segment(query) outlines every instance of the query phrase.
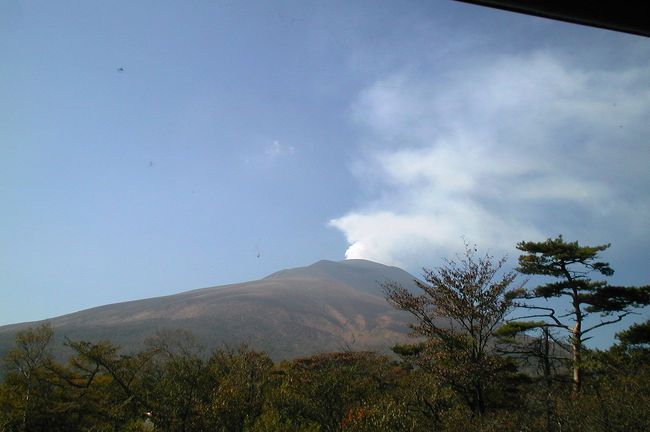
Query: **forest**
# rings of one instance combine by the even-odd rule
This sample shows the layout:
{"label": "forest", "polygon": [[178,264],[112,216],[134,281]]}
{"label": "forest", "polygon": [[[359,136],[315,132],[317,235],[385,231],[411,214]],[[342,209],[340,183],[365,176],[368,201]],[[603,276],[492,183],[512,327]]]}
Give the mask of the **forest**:
{"label": "forest", "polygon": [[[268,355],[244,345],[222,348],[206,354],[187,331],[162,329],[139,352],[125,352],[108,340],[94,342],[65,339],[66,361],[52,354],[53,329],[48,323],[17,333],[14,347],[4,359],[0,389],[0,431],[485,431],[647,431],[650,427],[650,321],[643,322],[618,333],[608,350],[589,349],[585,344],[596,330],[625,319],[650,304],[650,286],[634,287],[614,286],[592,276],[611,276],[614,270],[598,256],[610,245],[584,246],[557,237],[541,242],[521,242],[517,268],[508,272],[505,259],[479,254],[476,248],[467,244],[465,254],[424,272],[416,293],[390,281],[382,285],[388,303],[411,314],[413,343],[393,346],[393,354],[351,351],[325,353],[275,363]],[[546,282],[532,287],[518,281],[524,274]]]}

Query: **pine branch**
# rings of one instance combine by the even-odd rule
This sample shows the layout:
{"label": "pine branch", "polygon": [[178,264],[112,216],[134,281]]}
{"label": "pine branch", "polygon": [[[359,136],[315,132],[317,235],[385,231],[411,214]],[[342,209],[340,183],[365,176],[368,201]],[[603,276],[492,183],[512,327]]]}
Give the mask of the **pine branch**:
{"label": "pine branch", "polygon": [[600,327],[618,322],[619,322],[626,316],[631,314],[631,312],[627,312],[617,315],[619,316],[615,319],[607,321],[602,321],[598,324],[591,327],[581,332],[584,334],[590,331]]}

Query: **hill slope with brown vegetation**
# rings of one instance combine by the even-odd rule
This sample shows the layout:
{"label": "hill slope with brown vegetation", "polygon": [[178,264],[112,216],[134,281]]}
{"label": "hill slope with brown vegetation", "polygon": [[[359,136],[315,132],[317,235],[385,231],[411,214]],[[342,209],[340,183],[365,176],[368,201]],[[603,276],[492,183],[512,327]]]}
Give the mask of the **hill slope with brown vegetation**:
{"label": "hill slope with brown vegetation", "polygon": [[[226,345],[247,344],[256,349],[267,351],[273,358],[280,359],[338,350],[375,350],[384,351],[394,343],[406,340],[408,316],[392,308],[384,299],[380,283],[390,280],[413,286],[413,277],[401,269],[363,260],[347,260],[338,262],[320,261],[309,266],[280,271],[260,280],[188,291],[173,295],[107,305],[81,311],[48,320],[55,332],[55,340],[69,339],[94,341],[108,339],[128,350],[140,350],[145,340],[163,329],[182,329],[192,332],[208,350]],[[40,324],[42,322],[29,322],[0,327],[0,355],[8,350],[17,331]]]}

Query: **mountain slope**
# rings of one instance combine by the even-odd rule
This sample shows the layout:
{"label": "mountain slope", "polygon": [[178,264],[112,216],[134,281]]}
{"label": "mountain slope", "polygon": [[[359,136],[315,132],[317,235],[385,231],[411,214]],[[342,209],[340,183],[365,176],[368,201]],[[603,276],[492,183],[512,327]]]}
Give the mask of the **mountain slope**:
{"label": "mountain slope", "polygon": [[[403,270],[364,260],[347,260],[342,262],[321,261],[306,267],[282,270],[257,281],[193,290],[174,295],[101,306],[51,319],[58,341],[67,336],[72,339],[96,340],[107,338],[127,349],[141,349],[146,338],[155,335],[157,330],[182,328],[191,331],[206,348],[211,349],[227,344],[247,343],[257,349],[266,350],[276,359],[295,357],[319,352],[348,349],[361,350],[383,350],[395,343],[406,341],[408,316],[394,309],[384,300],[379,283],[391,280],[412,287],[414,278]],[[8,349],[16,331],[40,323],[22,323],[0,327],[0,355]]]}

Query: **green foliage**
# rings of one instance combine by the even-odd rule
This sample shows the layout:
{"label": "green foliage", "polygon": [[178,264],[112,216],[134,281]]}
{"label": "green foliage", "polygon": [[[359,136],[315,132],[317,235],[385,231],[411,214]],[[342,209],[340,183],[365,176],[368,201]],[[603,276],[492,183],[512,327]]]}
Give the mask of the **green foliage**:
{"label": "green foliage", "polygon": [[297,360],[283,366],[284,375],[282,382],[274,392],[275,406],[283,417],[289,419],[298,419],[301,424],[317,424],[321,431],[341,431],[342,424],[352,411],[358,409],[382,389],[394,386],[397,375],[402,372],[387,368],[387,360],[372,353],[361,353],[345,352],[319,355]]}
{"label": "green foliage", "polygon": [[132,420],[140,418],[149,408],[146,402],[143,384],[149,368],[153,366],[153,359],[157,352],[152,350],[147,350],[131,355],[121,354],[119,348],[106,340],[94,343],[84,341],[78,342],[67,340],[66,345],[75,351],[75,356],[70,360],[73,367],[71,372],[72,376],[79,376],[83,385],[93,390],[93,399],[97,400],[98,417],[105,417],[107,422],[116,427],[123,427]]}
{"label": "green foliage", "polygon": [[397,344],[390,349],[396,354],[401,355],[399,356],[410,358],[415,357],[422,353],[426,348],[426,343],[422,342],[423,343],[411,344]]}
{"label": "green foliage", "polygon": [[212,378],[212,388],[207,415],[214,429],[226,432],[234,432],[247,430],[253,425],[261,414],[265,398],[265,389],[273,364],[270,358],[264,353],[252,351],[244,345],[235,350],[224,350],[215,352],[207,362],[208,373]]}
{"label": "green foliage", "polygon": [[[435,376],[421,369],[404,369],[386,358],[372,353],[332,353],[275,365],[267,374],[240,374],[242,370],[267,370],[265,357],[245,349],[219,351],[215,353],[219,360],[213,363],[185,353],[174,358],[158,357],[155,366],[147,370],[137,389],[156,409],[150,421],[140,413],[116,419],[113,405],[120,391],[109,374],[100,371],[93,377],[74,365],[80,359],[75,356],[66,367],[52,363],[42,367],[38,397],[42,403],[34,403],[27,428],[19,422],[22,411],[21,398],[14,392],[17,375],[9,375],[0,386],[0,431],[148,431],[159,430],[176,431],[235,430],[239,424],[247,431],[410,431],[430,430],[453,431],[532,431],[553,430],[576,431],[642,431],[649,424],[650,362],[645,350],[625,350],[616,345],[610,351],[590,353],[586,361],[589,379],[580,395],[574,396],[560,383],[554,384],[551,398],[535,380],[500,381],[501,408],[488,410],[483,416],[476,416],[467,404],[459,402],[454,392],[436,380]],[[206,381],[188,381],[197,385],[193,393],[188,393],[190,385],[182,379],[202,375]],[[224,397],[233,397],[234,404],[218,405]],[[251,398],[243,397],[256,387],[262,389]],[[180,373],[186,365],[193,365],[189,370],[202,372]],[[550,426],[544,420],[547,409],[550,421]],[[242,412],[250,413],[242,419]]]}
{"label": "green foliage", "polygon": [[397,431],[412,432],[423,430],[423,424],[419,421],[418,416],[411,412],[408,402],[397,400],[393,398],[386,398],[375,401],[371,403],[365,402],[358,407],[349,411],[341,423],[341,429],[346,431],[355,432],[388,432]]}
{"label": "green foliage", "polygon": [[628,329],[624,331],[617,333],[616,336],[624,346],[628,347],[631,346],[636,346],[641,347],[650,345],[650,320],[648,320],[643,323],[633,325]]}
{"label": "green foliage", "polygon": [[650,371],[647,357],[642,364],[638,363],[631,357],[621,356],[615,351],[596,353],[596,358],[589,359],[593,367],[588,380],[579,396],[564,396],[556,403],[558,428],[562,430],[606,432],[615,431],[625,432],[642,431],[647,431],[650,424]]}
{"label": "green foliage", "polygon": [[603,281],[592,281],[588,276],[592,271],[610,277],[614,272],[607,262],[597,261],[599,253],[609,248],[610,244],[595,246],[580,246],[578,242],[565,242],[561,235],[554,239],[548,239],[543,242],[519,242],[516,247],[524,253],[519,258],[519,266],[517,270],[523,274],[544,275],[551,276],[559,280],[538,286],[528,296],[542,297],[546,298],[568,296],[575,305],[574,314],[581,312],[583,316],[590,312],[606,313],[617,312],[626,312],[629,308],[645,306],[650,302],[650,285],[640,288],[612,286]]}
{"label": "green foliage", "polygon": [[627,310],[630,308],[638,308],[650,304],[650,286],[638,287],[628,287],[604,285],[596,285],[591,293],[580,296],[580,301],[588,306],[584,309],[588,312],[596,312],[604,314]]}
{"label": "green foliage", "polygon": [[[52,328],[45,326],[18,333],[15,346],[4,361],[4,379],[0,385],[0,432],[81,431],[109,432],[197,431],[296,432],[412,432],[430,430],[449,432],[472,431],[622,431],[626,432],[645,431],[650,423],[650,351],[646,346],[648,326],[647,321],[619,334],[622,343],[606,351],[584,351],[585,382],[581,393],[573,393],[565,383],[515,373],[510,357],[489,350],[478,365],[463,353],[464,345],[473,343],[468,335],[447,340],[433,339],[411,345],[397,345],[394,350],[404,358],[402,362],[371,352],[326,353],[274,364],[265,353],[253,351],[245,346],[204,355],[188,333],[175,332],[160,334],[144,351],[127,354],[108,341],[92,342],[65,342],[73,353],[65,364],[57,362],[49,354]],[[548,327],[542,322],[513,322],[494,332],[509,338]],[[477,413],[471,393],[464,392],[480,377],[486,410]]]}
{"label": "green foliage", "polygon": [[485,414],[490,393],[495,387],[495,383],[507,375],[507,361],[491,353],[489,345],[496,331],[511,308],[513,295],[508,295],[516,274],[512,272],[502,272],[505,259],[496,260],[488,255],[476,258],[476,250],[466,246],[466,254],[457,261],[448,260],[446,265],[433,270],[425,270],[424,277],[425,282],[415,281],[423,294],[415,295],[401,285],[393,283],[382,284],[387,300],[396,308],[407,311],[415,317],[415,323],[411,326],[413,336],[425,338],[425,344],[416,348],[397,347],[406,354],[404,358],[432,374],[456,391],[475,414]]}
{"label": "green foliage", "polygon": [[511,321],[513,322],[508,322],[499,327],[495,333],[495,336],[503,338],[513,338],[524,333],[544,327],[546,323],[542,321]]}
{"label": "green foliage", "polygon": [[153,360],[152,366],[143,378],[143,391],[146,409],[155,414],[154,419],[157,424],[165,425],[165,429],[169,431],[176,431],[201,430],[206,428],[206,414],[212,383],[205,361],[201,356],[201,348],[196,344],[192,335],[185,332],[178,331],[174,332],[162,331],[149,342],[152,350],[158,354]]}
{"label": "green foliage", "polygon": [[522,241],[517,244],[517,249],[527,253],[519,257],[519,266],[516,271],[526,274],[552,276],[558,278],[565,278],[570,265],[578,264],[607,276],[611,276],[614,272],[606,262],[595,261],[599,253],[609,248],[612,244],[606,244],[595,246],[580,246],[577,241],[573,242],[566,242],[560,234],[557,238],[539,242]]}
{"label": "green foliage", "polygon": [[[582,362],[581,358],[587,334],[598,328],[620,321],[634,309],[650,304],[650,286],[640,287],[624,287],[608,285],[606,281],[593,281],[589,276],[593,272],[610,277],[614,272],[607,262],[599,261],[599,253],[609,248],[610,244],[594,246],[580,246],[578,242],[566,242],[561,235],[554,239],[548,239],[543,242],[519,242],[516,247],[524,253],[519,258],[518,271],[525,274],[548,276],[554,277],[555,281],[537,286],[534,290],[518,295],[523,301],[516,306],[536,311],[532,315],[521,317],[522,320],[545,317],[546,327],[554,328],[568,333],[572,349],[572,362],[574,390],[579,392],[582,382]],[[540,306],[526,301],[535,298],[551,298],[562,297],[568,300],[567,310],[559,311],[553,308]],[[587,317],[594,313],[611,317],[587,327]]]}
{"label": "green foliage", "polygon": [[253,430],[266,431],[276,430],[283,431],[414,431],[430,429],[435,423],[435,417],[450,404],[453,397],[449,392],[443,391],[421,371],[408,371],[387,358],[374,353],[354,352],[342,352],[317,355],[280,364],[274,370],[265,408]]}
{"label": "green foliage", "polygon": [[507,411],[491,412],[481,416],[474,416],[466,410],[456,406],[456,409],[450,411],[445,417],[440,429],[449,432],[465,432],[469,431],[492,432],[512,432],[535,431],[541,431],[535,423],[535,419],[518,412]]}
{"label": "green foliage", "polygon": [[56,408],[51,406],[48,401],[57,390],[48,380],[50,373],[47,366],[52,362],[49,347],[54,332],[49,324],[44,324],[36,328],[31,328],[17,333],[14,347],[7,355],[4,362],[5,375],[4,396],[11,393],[14,397],[3,399],[2,403],[4,411],[2,422],[8,430],[19,430],[40,429],[46,425],[50,417],[55,414]]}

